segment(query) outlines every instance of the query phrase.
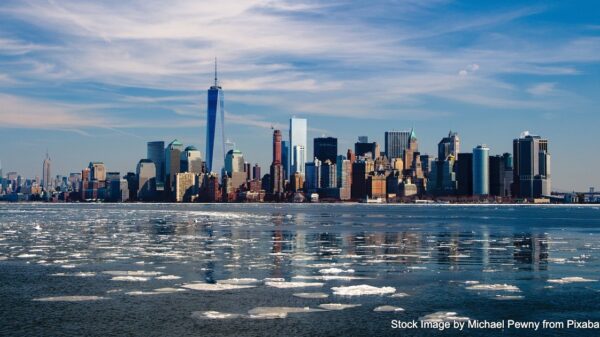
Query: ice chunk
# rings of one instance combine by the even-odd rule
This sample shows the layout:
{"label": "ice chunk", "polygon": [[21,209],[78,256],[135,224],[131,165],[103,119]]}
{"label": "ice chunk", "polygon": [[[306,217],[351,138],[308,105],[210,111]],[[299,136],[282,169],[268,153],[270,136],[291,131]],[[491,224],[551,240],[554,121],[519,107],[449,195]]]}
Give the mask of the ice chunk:
{"label": "ice chunk", "polygon": [[454,321],[467,321],[470,319],[467,317],[463,317],[455,316],[458,314],[455,312],[451,312],[437,311],[439,312],[432,313],[420,318],[421,321],[435,322]]}
{"label": "ice chunk", "polygon": [[395,293],[389,296],[389,297],[394,298],[401,298],[409,296],[407,293],[399,292],[401,293]]}
{"label": "ice chunk", "polygon": [[521,290],[517,287],[512,285],[504,284],[475,284],[465,288],[471,290],[492,291],[501,291],[518,292]]}
{"label": "ice chunk", "polygon": [[351,304],[331,303],[326,303],[324,304],[320,304],[319,307],[323,309],[330,310],[342,310],[357,307],[361,306],[361,304]]}
{"label": "ice chunk", "polygon": [[135,271],[105,271],[102,273],[115,276],[156,276],[164,274],[162,272],[154,271],[149,271],[137,270]]}
{"label": "ice chunk", "polygon": [[348,273],[352,273],[356,272],[352,269],[349,269],[345,270],[338,268],[327,268],[325,269],[321,269],[320,268],[319,273],[324,274],[333,274]]}
{"label": "ice chunk", "polygon": [[52,297],[36,298],[32,300],[34,301],[55,302],[76,302],[91,301],[104,300],[109,298],[98,296],[55,296],[57,297]]}
{"label": "ice chunk", "polygon": [[162,275],[155,278],[158,280],[174,280],[182,278],[180,276],[172,275]]}
{"label": "ice chunk", "polygon": [[265,319],[286,318],[289,313],[302,313],[319,312],[324,310],[318,309],[314,309],[307,307],[258,307],[248,311],[249,317],[252,318]]}
{"label": "ice chunk", "polygon": [[269,281],[264,283],[266,284],[265,285],[272,287],[285,289],[286,288],[292,288],[313,287],[321,287],[325,284],[321,283],[315,282],[297,282],[289,281],[291,282],[279,281],[275,282]]}
{"label": "ice chunk", "polygon": [[562,277],[564,278],[556,279],[550,279],[547,281],[551,283],[566,284],[571,283],[590,282],[597,282],[597,280],[592,279],[588,279],[581,277]]}
{"label": "ice chunk", "polygon": [[368,285],[358,285],[354,286],[350,286],[332,287],[332,289],[335,295],[346,296],[376,295],[392,294],[396,292],[396,289],[393,287],[380,287],[380,288]]}
{"label": "ice chunk", "polygon": [[150,279],[149,277],[131,276],[116,276],[112,278],[111,277],[111,281],[118,281],[137,282],[145,282],[149,280]]}
{"label": "ice chunk", "polygon": [[296,293],[292,295],[301,298],[314,299],[327,298],[329,295],[325,293],[319,292],[307,292],[303,293]]}
{"label": "ice chunk", "polygon": [[232,279],[218,280],[217,283],[220,284],[256,284],[260,282],[258,279],[252,278],[230,278]]}
{"label": "ice chunk", "polygon": [[404,309],[403,308],[389,305],[385,305],[381,306],[375,307],[373,311],[378,312],[397,312],[404,311]]}
{"label": "ice chunk", "polygon": [[217,311],[195,311],[197,312],[192,312],[192,313],[191,317],[197,319],[227,319],[236,318],[240,316],[239,314],[226,313],[222,313]]}
{"label": "ice chunk", "polygon": [[181,285],[184,288],[202,291],[221,291],[234,290],[250,288],[255,287],[254,285],[245,285],[223,284],[219,284],[197,283],[189,283]]}

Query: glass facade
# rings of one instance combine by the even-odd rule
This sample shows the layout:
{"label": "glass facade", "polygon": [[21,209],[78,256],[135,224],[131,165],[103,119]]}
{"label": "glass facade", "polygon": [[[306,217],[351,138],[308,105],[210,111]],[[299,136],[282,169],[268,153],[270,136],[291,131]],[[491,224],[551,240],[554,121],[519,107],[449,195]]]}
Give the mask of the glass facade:
{"label": "glass facade", "polygon": [[484,145],[480,145],[473,149],[473,195],[489,195],[489,148]]}
{"label": "glass facade", "polygon": [[[217,83],[216,73],[215,75],[215,84],[208,89],[206,136],[206,166],[207,172],[213,172],[215,164],[214,159],[217,158],[215,155],[215,140],[221,143],[221,151],[218,157],[224,163],[225,149],[224,115],[224,96],[222,88]],[[217,132],[221,133],[218,136]]]}
{"label": "glass facade", "polygon": [[307,120],[303,118],[291,118],[289,131],[290,147],[294,153],[290,158],[289,169],[290,167],[290,176],[297,172],[301,173],[303,177],[305,174],[305,164],[307,161]]}

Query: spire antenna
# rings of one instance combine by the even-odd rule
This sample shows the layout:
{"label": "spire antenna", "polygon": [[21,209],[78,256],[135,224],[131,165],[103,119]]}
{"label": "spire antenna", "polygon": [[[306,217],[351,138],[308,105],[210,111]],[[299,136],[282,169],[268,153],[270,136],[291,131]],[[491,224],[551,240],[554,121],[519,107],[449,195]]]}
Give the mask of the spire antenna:
{"label": "spire antenna", "polygon": [[216,87],[218,82],[217,77],[217,59],[215,56],[215,74],[214,83],[216,84],[214,84]]}

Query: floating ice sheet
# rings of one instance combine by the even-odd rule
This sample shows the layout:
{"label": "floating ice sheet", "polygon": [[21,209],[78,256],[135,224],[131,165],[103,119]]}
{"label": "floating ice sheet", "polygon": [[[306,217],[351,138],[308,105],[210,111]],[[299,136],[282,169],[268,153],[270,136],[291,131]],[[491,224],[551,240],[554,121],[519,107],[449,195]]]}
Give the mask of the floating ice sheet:
{"label": "floating ice sheet", "polygon": [[403,308],[389,305],[385,305],[374,308],[373,312],[400,312],[405,310]]}
{"label": "floating ice sheet", "polygon": [[316,299],[327,298],[329,295],[325,293],[319,292],[306,292],[304,293],[297,293],[293,294],[293,296],[301,298],[312,299]]}
{"label": "floating ice sheet", "polygon": [[53,302],[77,302],[90,301],[105,300],[109,298],[98,296],[58,296],[54,297],[50,297],[36,298],[32,300],[34,301]]}
{"label": "floating ice sheet", "polygon": [[548,282],[552,283],[563,284],[574,283],[593,282],[597,282],[597,280],[584,278],[582,277],[562,277],[564,278],[554,279],[549,279]]}
{"label": "floating ice sheet", "polygon": [[477,284],[469,286],[465,288],[471,290],[492,291],[501,291],[518,292],[521,290],[517,287],[512,285],[506,284]]}
{"label": "floating ice sheet", "polygon": [[467,321],[470,319],[467,317],[463,317],[457,316],[457,312],[451,312],[440,311],[418,318],[422,321],[434,322],[455,321]]}
{"label": "floating ice sheet", "polygon": [[272,281],[268,281],[264,284],[271,287],[286,289],[284,288],[292,288],[313,287],[321,287],[325,284],[322,283],[314,282],[294,282],[292,281],[288,282],[280,281],[274,282]]}
{"label": "floating ice sheet", "polygon": [[202,291],[223,291],[232,290],[245,289],[254,287],[254,285],[246,285],[224,284],[219,284],[197,283],[189,283],[181,285],[184,288]]}
{"label": "floating ice sheet", "polygon": [[361,304],[352,304],[332,303],[326,303],[324,304],[320,304],[319,307],[323,309],[330,310],[341,310],[353,308],[361,306]]}
{"label": "floating ice sheet", "polygon": [[332,289],[335,295],[346,296],[351,296],[374,295],[378,295],[391,294],[396,292],[396,289],[393,287],[380,287],[380,288],[368,285],[358,285],[354,286],[350,286],[332,287]]}

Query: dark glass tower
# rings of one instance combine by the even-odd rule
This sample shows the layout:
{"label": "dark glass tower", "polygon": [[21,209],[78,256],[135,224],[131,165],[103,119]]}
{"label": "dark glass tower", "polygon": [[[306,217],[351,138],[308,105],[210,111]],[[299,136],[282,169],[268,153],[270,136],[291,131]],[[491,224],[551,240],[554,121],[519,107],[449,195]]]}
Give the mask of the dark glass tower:
{"label": "dark glass tower", "polygon": [[224,161],[225,151],[224,115],[224,97],[222,88],[218,85],[217,74],[217,65],[215,59],[215,72],[214,85],[208,90],[206,136],[206,166],[207,172],[213,172],[214,154],[214,150],[217,127],[217,121],[219,121],[220,127],[221,139],[217,140],[221,142],[223,159]]}
{"label": "dark glass tower", "polygon": [[329,159],[332,163],[336,162],[337,154],[337,150],[338,143],[337,138],[331,137],[321,137],[319,138],[314,138],[314,157],[318,158],[320,161],[324,162]]}

